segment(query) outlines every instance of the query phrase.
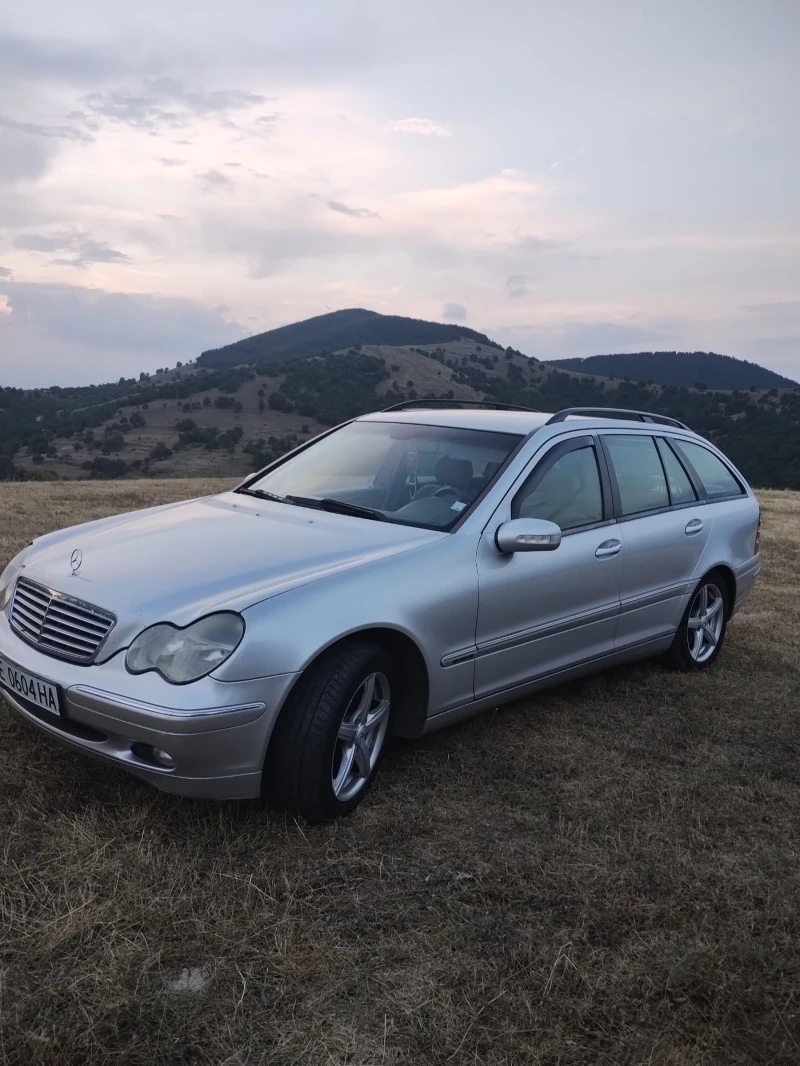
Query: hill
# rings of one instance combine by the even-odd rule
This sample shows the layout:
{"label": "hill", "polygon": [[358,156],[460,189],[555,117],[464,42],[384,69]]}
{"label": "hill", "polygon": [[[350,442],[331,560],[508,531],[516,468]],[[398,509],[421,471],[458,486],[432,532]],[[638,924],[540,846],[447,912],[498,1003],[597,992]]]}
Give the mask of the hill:
{"label": "hill", "polygon": [[[283,363],[212,370],[191,365],[103,388],[22,394],[28,421],[24,439],[5,455],[6,477],[243,476],[327,427],[364,412],[416,397],[492,400],[553,411],[576,404],[653,410],[677,417],[720,445],[754,485],[778,488],[800,488],[800,389],[725,392],[617,381],[565,371],[510,349],[504,351],[462,338],[449,344],[411,347],[371,345]],[[8,403],[8,389],[0,403]],[[0,436],[7,422],[0,420]]]}
{"label": "hill", "polygon": [[484,335],[462,326],[445,324],[397,316],[384,315],[364,309],[348,309],[330,313],[268,331],[201,354],[197,361],[198,365],[217,368],[234,366],[245,363],[259,365],[368,345],[382,345],[399,346],[448,343],[465,337],[487,347],[498,347]]}
{"label": "hill", "polygon": [[702,388],[721,390],[747,389],[796,388],[798,383],[752,362],[710,352],[641,352],[603,355],[548,361],[549,365],[586,374],[641,381],[653,384]]}
{"label": "hill", "polygon": [[[338,312],[263,335],[281,334],[288,356],[224,366],[191,363],[98,386],[28,390],[0,389],[0,479],[105,478],[149,476],[240,476],[263,465],[327,427],[370,410],[417,397],[492,400],[552,411],[578,404],[655,410],[678,418],[720,445],[754,485],[778,488],[800,488],[800,389],[715,389],[645,383],[582,373],[533,359],[458,327],[359,312]],[[459,333],[448,341],[400,345],[359,342],[348,348],[314,354],[323,337],[329,346],[339,329],[374,329],[380,334],[416,329]],[[305,331],[310,348],[302,352],[299,338]]]}
{"label": "hill", "polygon": [[[0,421],[0,449],[6,434],[5,476],[62,477],[102,477],[147,474],[163,476],[237,476],[330,426],[369,410],[421,396],[482,400],[484,376],[491,389],[510,387],[517,365],[544,377],[554,373],[521,355],[460,339],[444,345],[414,348],[374,345],[277,364],[212,370],[192,364],[99,388],[68,390],[6,390],[0,396],[11,417]],[[481,379],[471,384],[471,372]]]}

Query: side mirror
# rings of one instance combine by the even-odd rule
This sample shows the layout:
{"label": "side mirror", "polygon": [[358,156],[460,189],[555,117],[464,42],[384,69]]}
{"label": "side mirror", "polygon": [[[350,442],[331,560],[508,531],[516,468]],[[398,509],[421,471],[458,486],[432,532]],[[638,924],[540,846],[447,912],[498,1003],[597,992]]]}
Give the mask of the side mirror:
{"label": "side mirror", "polygon": [[504,554],[535,551],[551,551],[557,549],[561,542],[561,528],[556,524],[545,520],[520,518],[511,520],[501,525],[495,533],[495,543],[498,550]]}

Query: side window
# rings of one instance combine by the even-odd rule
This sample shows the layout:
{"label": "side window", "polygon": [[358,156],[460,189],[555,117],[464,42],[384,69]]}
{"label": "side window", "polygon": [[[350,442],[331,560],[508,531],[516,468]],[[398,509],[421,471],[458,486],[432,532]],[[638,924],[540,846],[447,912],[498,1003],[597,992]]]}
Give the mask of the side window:
{"label": "side window", "polygon": [[629,515],[669,506],[670,502],[664,472],[654,440],[651,436],[635,435],[604,435],[603,439],[607,448],[619,488],[622,515]]}
{"label": "side window", "polygon": [[673,505],[697,502],[697,495],[691,482],[681,463],[667,441],[661,438],[658,443],[660,453],[666,473],[670,496]]}
{"label": "side window", "polygon": [[544,458],[545,471],[536,468],[519,491],[512,504],[512,517],[545,519],[556,523],[564,530],[570,529],[603,521],[603,509],[601,483],[594,447],[586,446],[566,452],[548,466],[548,458]]}
{"label": "side window", "polygon": [[677,448],[689,461],[699,477],[710,499],[717,497],[743,494],[743,488],[725,464],[715,455],[710,451],[702,446],[694,443],[676,440],[675,444]]}

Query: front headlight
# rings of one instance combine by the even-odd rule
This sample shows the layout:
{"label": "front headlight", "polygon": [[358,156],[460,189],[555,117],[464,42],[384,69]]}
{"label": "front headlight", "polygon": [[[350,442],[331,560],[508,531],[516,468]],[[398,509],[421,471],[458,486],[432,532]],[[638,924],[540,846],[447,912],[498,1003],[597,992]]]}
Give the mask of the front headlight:
{"label": "front headlight", "polygon": [[241,641],[245,628],[244,619],[239,615],[228,611],[207,616],[183,629],[168,623],[159,623],[140,633],[129,647],[126,656],[126,667],[131,673],[139,674],[152,670],[158,671],[164,679],[173,684],[185,684],[196,680],[210,673],[230,656]]}
{"label": "front headlight", "polygon": [[32,545],[28,545],[10,561],[0,575],[0,612],[4,611],[10,601],[16,580],[23,567],[24,561]]}

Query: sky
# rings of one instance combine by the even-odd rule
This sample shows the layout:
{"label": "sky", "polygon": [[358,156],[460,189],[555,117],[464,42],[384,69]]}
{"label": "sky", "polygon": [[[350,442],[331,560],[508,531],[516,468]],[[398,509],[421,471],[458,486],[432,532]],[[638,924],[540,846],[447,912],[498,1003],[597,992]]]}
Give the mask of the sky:
{"label": "sky", "polygon": [[101,382],[175,364],[238,338],[346,306],[464,324],[540,359],[645,350],[712,350],[762,363],[792,377],[800,376],[800,92],[800,4],[795,0],[336,0],[215,0],[25,0],[0,0],[0,384],[27,387]]}

